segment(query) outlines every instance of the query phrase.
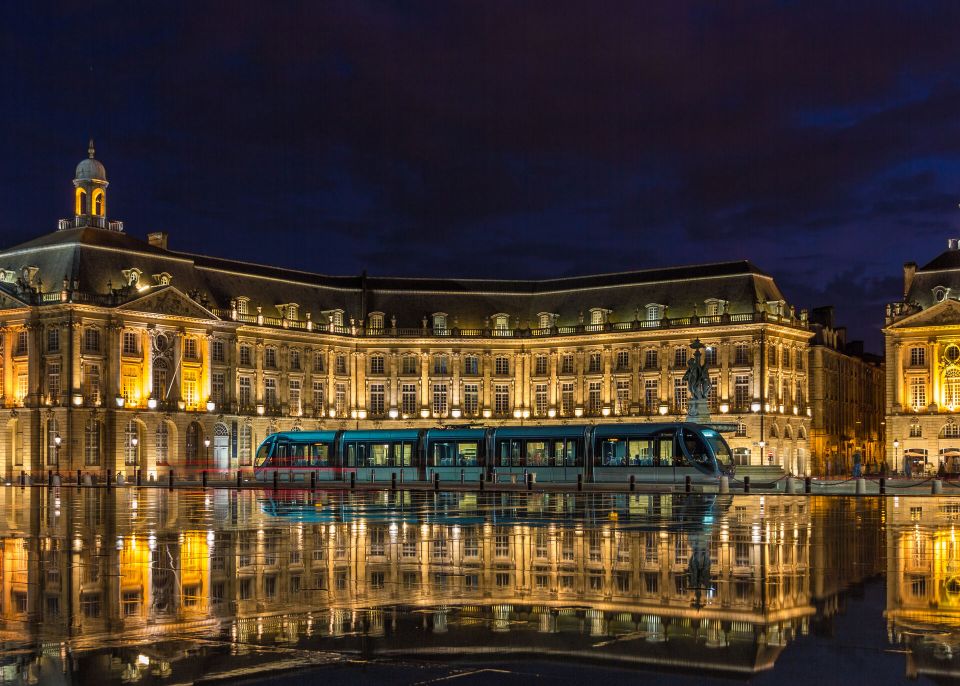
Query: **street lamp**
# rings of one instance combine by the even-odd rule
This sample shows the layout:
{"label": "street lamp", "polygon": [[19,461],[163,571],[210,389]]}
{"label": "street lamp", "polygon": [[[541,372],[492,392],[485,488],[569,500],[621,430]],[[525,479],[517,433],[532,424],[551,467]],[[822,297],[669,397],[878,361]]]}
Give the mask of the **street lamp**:
{"label": "street lamp", "polygon": [[134,466],[139,466],[139,459],[138,448],[139,440],[137,436],[133,436],[130,441],[132,447],[134,451]]}
{"label": "street lamp", "polygon": [[205,456],[205,468],[209,468],[209,450],[211,442],[209,438],[204,438],[203,443],[204,443],[206,455]]}
{"label": "street lamp", "polygon": [[61,445],[62,439],[59,434],[55,434],[54,438],[55,448],[54,464],[59,468],[59,450]]}
{"label": "street lamp", "polygon": [[898,457],[900,442],[898,439],[893,440],[893,444],[895,451],[894,472],[895,474],[899,472],[899,455]]}

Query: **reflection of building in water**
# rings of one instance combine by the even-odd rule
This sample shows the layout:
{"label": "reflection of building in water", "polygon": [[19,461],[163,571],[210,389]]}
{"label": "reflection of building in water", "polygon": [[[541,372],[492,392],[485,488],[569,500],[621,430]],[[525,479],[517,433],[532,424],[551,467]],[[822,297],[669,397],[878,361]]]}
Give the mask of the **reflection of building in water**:
{"label": "reflection of building in water", "polygon": [[955,498],[905,498],[895,498],[887,510],[887,603],[888,637],[891,642],[907,647],[907,674],[913,678],[922,673],[932,677],[943,676],[960,677],[960,544],[957,539],[957,528],[960,523],[960,502]]}
{"label": "reflection of building in water", "polygon": [[59,499],[44,490],[0,489],[0,510],[9,513],[3,525],[2,614],[8,640],[30,637],[44,645],[66,641],[80,655],[99,648],[109,634],[135,640],[181,639],[193,631],[238,642],[309,643],[312,648],[352,651],[356,635],[365,636],[364,650],[374,654],[428,654],[455,646],[465,655],[487,651],[569,655],[617,662],[750,672],[768,668],[794,636],[805,631],[817,605],[864,572],[861,565],[840,566],[840,580],[835,569],[810,562],[843,559],[829,519],[839,499],[611,494],[577,498],[568,494],[387,494],[331,501],[320,495],[268,506],[252,492],[64,491]]}

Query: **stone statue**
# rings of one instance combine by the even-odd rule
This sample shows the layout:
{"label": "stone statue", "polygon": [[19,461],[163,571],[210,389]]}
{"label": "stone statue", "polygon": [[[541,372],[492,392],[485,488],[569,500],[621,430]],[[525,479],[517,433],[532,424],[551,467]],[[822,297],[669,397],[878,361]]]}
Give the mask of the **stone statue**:
{"label": "stone statue", "polygon": [[697,400],[706,400],[709,395],[711,384],[708,373],[706,363],[701,361],[701,350],[704,346],[697,338],[690,346],[694,351],[694,356],[687,363],[687,369],[683,376],[683,380],[686,382],[690,398]]}

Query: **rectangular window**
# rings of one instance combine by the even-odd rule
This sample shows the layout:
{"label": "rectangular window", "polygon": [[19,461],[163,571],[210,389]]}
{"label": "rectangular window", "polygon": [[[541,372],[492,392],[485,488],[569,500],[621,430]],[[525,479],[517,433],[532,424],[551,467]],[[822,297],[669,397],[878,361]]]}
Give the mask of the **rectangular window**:
{"label": "rectangular window", "polygon": [[704,349],[704,362],[706,365],[715,366],[717,365],[717,346],[710,346]]}
{"label": "rectangular window", "polygon": [[560,373],[566,375],[575,373],[574,369],[575,369],[574,355],[568,353],[561,356],[561,369]]}
{"label": "rectangular window", "polygon": [[509,375],[510,371],[509,366],[509,358],[505,356],[499,356],[495,358],[495,374],[500,376]]}
{"label": "rectangular window", "polygon": [[219,339],[213,339],[211,343],[211,359],[213,362],[221,364],[225,362],[225,345],[223,340]]}
{"label": "rectangular window", "polygon": [[447,415],[448,399],[448,390],[446,384],[433,384],[433,411],[434,415],[442,417]]}
{"label": "rectangular window", "polygon": [[799,350],[795,357],[795,368],[798,370],[804,370],[804,363],[805,351]]}
{"label": "rectangular window", "polygon": [[252,350],[251,346],[247,345],[241,345],[239,351],[239,364],[242,366],[252,366]]}
{"label": "rectangular window", "polygon": [[622,372],[630,370],[630,355],[628,350],[621,350],[617,352],[616,371]]}
{"label": "rectangular window", "polygon": [[299,349],[291,349],[289,352],[289,365],[288,363],[289,370],[296,371],[301,371],[301,357]]}
{"label": "rectangular window", "polygon": [[543,376],[547,374],[548,366],[548,359],[546,355],[536,355],[534,363],[534,374],[539,376]]}
{"label": "rectangular window", "polygon": [[325,387],[324,383],[319,381],[314,381],[312,389],[312,402],[314,413],[325,413],[326,408]]}
{"label": "rectangular window", "polygon": [[337,383],[335,387],[335,411],[337,416],[342,417],[346,417],[347,405],[347,385],[344,383]]}
{"label": "rectangular window", "polygon": [[915,408],[923,408],[927,406],[926,391],[926,380],[922,378],[915,378],[911,380],[910,391],[911,404]]}
{"label": "rectangular window", "polygon": [[218,407],[222,406],[225,401],[225,372],[213,372],[211,375],[211,399],[216,403]]}
{"label": "rectangular window", "polygon": [[924,347],[914,347],[910,349],[910,366],[925,366],[926,362],[925,363],[926,351]]}
{"label": "rectangular window", "polygon": [[197,408],[199,401],[199,389],[198,376],[195,371],[184,371],[183,376],[183,396],[187,409],[193,409]]}
{"label": "rectangular window", "polygon": [[658,351],[655,349],[648,349],[645,351],[644,362],[644,369],[649,370],[654,370],[659,367],[658,356]]}
{"label": "rectangular window", "polygon": [[[91,353],[100,353],[100,333],[98,329],[90,328],[84,329],[84,352]],[[15,354],[26,354],[27,349],[25,332],[21,332],[18,336],[17,348]]]}
{"label": "rectangular window", "polygon": [[252,379],[248,376],[241,376],[239,379],[239,403],[242,408],[249,408],[253,406],[252,393]]}
{"label": "rectangular window", "polygon": [[749,409],[751,397],[750,386],[750,377],[746,375],[736,375],[734,382],[734,408],[739,411],[743,411]]}
{"label": "rectangular window", "polygon": [[274,347],[266,347],[264,350],[264,367],[270,369],[277,369],[277,349]]}
{"label": "rectangular window", "polygon": [[588,373],[600,373],[602,370],[602,360],[600,352],[590,352],[588,360]]}
{"label": "rectangular window", "polygon": [[744,343],[738,343],[735,348],[735,355],[734,364],[738,366],[746,366],[751,364],[748,344]]}
{"label": "rectangular window", "polygon": [[124,331],[122,335],[122,352],[124,355],[135,356],[139,354],[139,336],[134,332],[128,331]]}
{"label": "rectangular window", "polygon": [[478,375],[479,369],[478,358],[472,355],[464,357],[464,375],[471,376]]}
{"label": "rectangular window", "polygon": [[782,365],[785,369],[791,365],[791,354],[789,348],[784,348],[782,355]]}
{"label": "rectangular window", "polygon": [[369,411],[371,416],[378,417],[385,415],[385,388],[384,384],[371,384],[369,388]]}
{"label": "rectangular window", "polygon": [[83,369],[85,392],[89,401],[96,405],[100,403],[101,399],[100,386],[100,369],[99,364],[84,364]]}
{"label": "rectangular window", "polygon": [[572,416],[574,413],[574,383],[570,382],[565,382],[561,384],[561,414],[564,416]]}
{"label": "rectangular window", "polygon": [[417,412],[417,388],[415,384],[403,384],[401,391],[401,411],[404,416],[414,416]]}
{"label": "rectangular window", "polygon": [[401,358],[401,374],[406,375],[414,375],[418,373],[417,357],[414,355],[407,355]]}
{"label": "rectangular window", "polygon": [[687,352],[688,352],[686,347],[676,347],[674,353],[674,367],[684,367],[687,362]]}
{"label": "rectangular window", "polygon": [[335,373],[339,375],[343,375],[347,374],[347,369],[346,356],[342,354],[338,354],[336,357],[335,368]]}
{"label": "rectangular window", "polygon": [[139,398],[139,377],[137,368],[130,366],[124,366],[122,370],[121,387],[121,394],[125,402],[129,406],[135,406]]}
{"label": "rectangular window", "polygon": [[674,380],[674,411],[678,413],[685,413],[687,409],[688,390],[687,383],[681,378],[677,376]]}
{"label": "rectangular window", "polygon": [[449,373],[448,368],[448,356],[444,355],[435,355],[433,359],[433,375],[446,375]]}
{"label": "rectangular window", "polygon": [[496,384],[494,388],[494,413],[498,416],[505,416],[509,413],[510,407],[510,398],[509,385],[505,384]]}
{"label": "rectangular window", "polygon": [[381,355],[375,355],[370,358],[370,373],[373,375],[383,375],[385,372],[385,358]]}
{"label": "rectangular window", "polygon": [[631,400],[630,395],[630,381],[624,380],[618,380],[616,383],[616,405],[615,412],[619,415],[625,415],[629,413]]}
{"label": "rectangular window", "polygon": [[644,379],[644,405],[647,413],[652,413],[657,412],[660,404],[659,391],[659,381],[656,379]]}
{"label": "rectangular window", "polygon": [[199,356],[197,340],[194,338],[185,338],[182,340],[183,348],[183,358],[189,360],[198,360]]}
{"label": "rectangular window", "polygon": [[19,373],[17,377],[17,402],[22,405],[28,392],[29,385],[28,382],[28,373]]}
{"label": "rectangular window", "polygon": [[60,348],[60,337],[59,335],[60,331],[58,327],[54,326],[47,330],[47,348],[48,352],[59,352]]}
{"label": "rectangular window", "polygon": [[275,378],[266,378],[264,381],[264,402],[267,408],[274,409],[277,405],[278,400],[277,393],[277,382]]}
{"label": "rectangular window", "polygon": [[302,413],[301,388],[301,381],[297,379],[291,379],[288,383],[288,402],[290,415],[298,416]]}
{"label": "rectangular window", "polygon": [[542,417],[547,415],[548,395],[548,384],[536,384],[534,388],[534,411],[536,416]]}
{"label": "rectangular window", "polygon": [[61,393],[60,372],[60,362],[48,362],[47,367],[47,391],[49,396],[52,401],[57,402]]}
{"label": "rectangular window", "polygon": [[325,370],[325,352],[315,352],[313,355],[313,373],[323,373]]}
{"label": "rectangular window", "polygon": [[465,416],[477,416],[479,408],[479,388],[478,384],[465,384],[463,388],[464,396],[463,403]]}
{"label": "rectangular window", "polygon": [[767,349],[768,357],[768,365],[772,367],[777,365],[777,349],[775,345],[769,344]]}
{"label": "rectangular window", "polygon": [[600,414],[601,408],[601,382],[589,382],[588,394],[587,413],[594,415]]}

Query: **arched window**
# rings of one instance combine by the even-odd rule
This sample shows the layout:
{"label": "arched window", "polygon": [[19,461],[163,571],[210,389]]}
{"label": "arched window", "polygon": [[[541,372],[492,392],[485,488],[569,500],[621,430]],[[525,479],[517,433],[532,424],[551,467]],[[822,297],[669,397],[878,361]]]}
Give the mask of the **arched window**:
{"label": "arched window", "polygon": [[219,422],[214,426],[213,449],[213,466],[217,469],[229,469],[229,433],[226,424]]}
{"label": "arched window", "polygon": [[792,428],[788,425],[784,427],[784,438],[789,440],[793,438],[792,432]]}
{"label": "arched window", "polygon": [[60,446],[60,438],[58,422],[55,418],[50,418],[47,422],[47,463],[50,467],[58,465]]}
{"label": "arched window", "polygon": [[779,430],[777,426],[773,425],[770,430],[770,438],[775,438],[773,439],[779,438]]}
{"label": "arched window", "polygon": [[165,465],[169,465],[169,428],[166,421],[162,420],[157,427],[155,437],[156,463],[158,466]]}
{"label": "arched window", "polygon": [[77,188],[75,196],[76,200],[76,205],[75,214],[79,216],[86,213],[87,194],[84,188]]}
{"label": "arched window", "polygon": [[499,313],[493,316],[493,327],[495,331],[505,331],[509,329],[509,317],[507,314]]}
{"label": "arched window", "polygon": [[798,439],[802,440],[806,440],[807,436],[806,429],[802,426],[800,426],[798,430]]}
{"label": "arched window", "polygon": [[125,426],[123,452],[124,450],[124,463],[128,466],[137,466],[140,462],[138,460],[140,445],[138,426],[136,420],[129,420]]}
{"label": "arched window", "polygon": [[960,405],[960,370],[954,368],[946,371],[944,382],[944,403],[951,411]]}
{"label": "arched window", "polygon": [[95,419],[91,419],[86,422],[84,436],[84,465],[93,467],[101,465],[101,423]]}
{"label": "arched window", "polygon": [[105,200],[104,191],[101,189],[96,189],[93,193],[93,214],[102,217],[105,213]]}
{"label": "arched window", "polygon": [[384,325],[384,314],[381,312],[371,312],[369,315],[369,330],[372,332],[382,332]]}
{"label": "arched window", "polygon": [[187,466],[196,466],[201,464],[201,451],[202,429],[198,422],[194,421],[189,424],[186,431],[185,444],[185,458]]}
{"label": "arched window", "polygon": [[940,438],[960,438],[960,424],[956,423],[947,423],[942,427],[940,434]]}

